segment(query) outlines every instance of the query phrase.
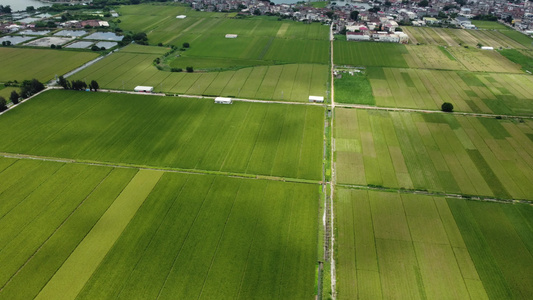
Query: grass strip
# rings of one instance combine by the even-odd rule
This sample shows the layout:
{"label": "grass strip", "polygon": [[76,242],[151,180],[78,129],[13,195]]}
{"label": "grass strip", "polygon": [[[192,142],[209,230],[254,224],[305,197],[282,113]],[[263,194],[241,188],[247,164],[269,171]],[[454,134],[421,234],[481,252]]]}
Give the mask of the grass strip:
{"label": "grass strip", "polygon": [[38,295],[35,299],[72,299],[76,297],[92,274],[123,231],[140,206],[151,191],[164,172],[145,170],[141,170],[132,180],[111,206],[48,283]]}

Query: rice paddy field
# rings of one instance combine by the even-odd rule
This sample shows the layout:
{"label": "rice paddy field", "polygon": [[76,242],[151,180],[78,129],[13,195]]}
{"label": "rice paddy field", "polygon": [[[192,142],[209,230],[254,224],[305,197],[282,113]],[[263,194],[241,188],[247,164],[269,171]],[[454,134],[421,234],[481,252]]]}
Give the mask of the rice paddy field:
{"label": "rice paddy field", "polygon": [[476,47],[478,43],[496,48],[508,48],[523,49],[527,48],[531,49],[533,46],[531,45],[532,39],[521,33],[511,29],[485,30],[469,30],[442,28],[420,27],[401,27],[409,36],[411,44],[451,46],[455,47],[460,46]]}
{"label": "rice paddy field", "polygon": [[[314,294],[316,262],[318,185],[232,178],[223,176],[185,174],[152,170],[9,158],[1,157],[0,162],[0,221],[2,225],[0,257],[0,299],[46,299],[145,298],[195,298],[212,299],[214,295],[243,299],[253,297],[310,299]],[[24,182],[24,189],[20,189],[20,182]]]}
{"label": "rice paddy field", "polygon": [[[316,23],[311,24],[289,21],[278,21],[277,17],[267,17],[243,19],[233,18],[233,14],[196,12],[188,7],[180,6],[139,5],[137,6],[124,6],[119,9],[121,13],[121,27],[128,30],[147,32],[151,45],[160,43],[182,47],[182,43],[190,43],[190,48],[183,52],[173,63],[173,67],[186,68],[187,64],[195,66],[194,58],[201,63],[201,58],[227,58],[241,61],[239,65],[255,66],[261,64],[256,61],[266,61],[270,64],[289,63],[310,63],[327,64],[329,60],[329,27]],[[225,34],[237,34],[238,38],[225,38]],[[179,15],[187,16],[181,19],[175,17]],[[139,22],[140,17],[143,21]]]}
{"label": "rice paddy field", "polygon": [[457,71],[448,71],[421,69],[382,68],[368,68],[368,75],[377,106],[428,109],[438,110],[443,102],[452,102],[455,111],[487,113],[514,115],[531,115],[533,111],[531,105],[533,98],[531,87],[533,83],[533,77],[526,74],[498,73],[484,73]]}
{"label": "rice paddy field", "polygon": [[260,66],[229,71],[188,73],[184,72],[170,72],[160,71],[151,63],[159,56],[152,54],[128,53],[133,50],[127,50],[128,52],[114,54],[102,60],[74,75],[71,79],[90,80],[96,80],[102,88],[126,90],[132,91],[138,85],[153,86],[155,91],[176,94],[185,94],[219,96],[285,101],[300,101],[307,102],[309,95],[326,96],[329,78],[327,65],[311,64],[295,64]]}
{"label": "rice paddy field", "polygon": [[321,173],[324,108],[317,106],[299,106],[237,102],[231,105],[215,105],[213,99],[182,99],[175,97],[162,97],[120,94],[108,94],[54,90],[46,92],[33,101],[3,115],[0,121],[0,128],[10,128],[0,142],[0,151],[72,159],[184,169],[267,175],[314,180],[321,180]]}
{"label": "rice paddy field", "polygon": [[507,199],[522,199],[533,200],[533,157],[532,122],[528,120],[520,122],[509,120],[448,115],[337,109],[336,114],[335,148],[336,154],[337,182],[341,184],[368,185],[400,189],[411,189],[469,195],[477,195]]}
{"label": "rice paddy field", "polygon": [[339,247],[337,266],[338,299],[345,299],[389,299],[393,298],[408,299],[526,299],[533,291],[529,282],[533,265],[531,218],[533,206],[524,204],[501,204],[431,196],[361,190],[337,189],[337,242]]}
{"label": "rice paddy field", "polygon": [[80,66],[89,61],[98,57],[98,54],[87,52],[78,52],[54,50],[40,49],[0,48],[0,65],[2,66],[0,70],[0,82],[30,80],[34,77],[42,82],[52,80],[56,75],[60,76]]}

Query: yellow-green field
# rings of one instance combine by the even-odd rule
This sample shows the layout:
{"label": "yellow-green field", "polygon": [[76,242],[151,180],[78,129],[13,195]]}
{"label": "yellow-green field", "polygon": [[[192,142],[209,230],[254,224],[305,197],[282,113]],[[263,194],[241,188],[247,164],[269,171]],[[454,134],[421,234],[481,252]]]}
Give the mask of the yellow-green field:
{"label": "yellow-green field", "polygon": [[98,54],[89,52],[79,52],[58,50],[36,49],[4,48],[0,48],[0,82],[30,80],[34,78],[42,82],[52,80],[56,75],[60,76],[80,66],[89,61],[98,57]]}

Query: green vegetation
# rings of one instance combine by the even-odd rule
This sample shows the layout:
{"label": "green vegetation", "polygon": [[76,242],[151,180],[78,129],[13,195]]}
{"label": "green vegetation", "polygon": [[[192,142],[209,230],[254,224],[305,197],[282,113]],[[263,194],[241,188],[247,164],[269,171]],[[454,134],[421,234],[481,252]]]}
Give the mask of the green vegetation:
{"label": "green vegetation", "polygon": [[472,24],[476,26],[476,27],[480,29],[499,30],[507,30],[510,29],[506,26],[498,22],[492,21],[486,21],[472,20]]}
{"label": "green vegetation", "polygon": [[334,82],[335,86],[335,101],[342,103],[349,103],[360,104],[375,105],[374,98],[372,94],[372,89],[368,80],[365,74],[361,73],[354,73],[354,75],[350,75],[349,73],[342,73],[340,78],[335,78]]}
{"label": "green vegetation", "polygon": [[[318,189],[316,185],[272,181],[241,179],[222,176],[184,174],[131,168],[116,168],[31,160],[20,160],[0,157],[0,179],[3,183],[0,187],[0,215],[2,251],[0,257],[3,266],[0,272],[0,299],[54,298],[58,299],[78,297],[91,299],[112,296],[154,298],[158,296],[164,299],[177,297],[210,299],[221,293],[237,298],[247,299],[261,295],[268,298],[311,298],[314,292],[317,234]],[[25,189],[20,189],[18,182],[25,182]]]}
{"label": "green vegetation", "polygon": [[501,33],[519,43],[526,48],[531,49],[533,49],[533,39],[530,37],[520,32],[513,30],[502,30]]}
{"label": "green vegetation", "polygon": [[417,69],[385,68],[373,68],[368,70],[368,76],[377,106],[389,107],[418,108],[440,110],[442,103],[452,100],[456,111],[522,115],[533,115],[533,109],[530,104],[533,97],[533,91],[529,88],[533,83],[533,78],[527,74],[482,73]]}
{"label": "green vegetation", "polygon": [[324,8],[328,5],[328,1],[312,1],[314,2],[310,2],[311,6],[315,8]]}
{"label": "green vegetation", "polygon": [[335,147],[337,151],[337,179],[339,183],[379,186],[394,188],[424,190],[469,195],[477,195],[508,199],[524,199],[533,200],[533,187],[529,184],[533,179],[530,153],[533,149],[533,141],[526,137],[533,123],[529,120],[518,124],[504,120],[449,115],[367,111],[346,109],[337,109],[336,116]]}
{"label": "green vegetation", "polygon": [[497,51],[501,54],[513,62],[518,64],[522,66],[523,70],[533,72],[533,55],[530,53],[524,51],[524,52],[514,49],[504,49]]}
{"label": "green vegetation", "polygon": [[205,100],[197,99],[193,101],[172,97],[117,94],[104,94],[70,91],[54,90],[45,93],[23,106],[2,116],[0,120],[0,128],[11,127],[0,142],[0,151],[87,160],[91,160],[153,166],[266,175],[317,180],[321,179],[322,136],[324,112],[322,107],[299,106],[237,102],[231,105],[215,105],[212,99]]}
{"label": "green vegetation", "polygon": [[269,66],[260,66],[229,71],[200,73],[172,72],[159,71],[152,63],[159,56],[146,54],[128,53],[117,53],[102,60],[72,76],[73,80],[83,80],[84,78],[96,80],[101,88],[133,90],[135,86],[142,85],[154,86],[156,91],[180,94],[187,94],[236,97],[252,99],[257,99],[308,102],[308,95],[326,96],[328,80],[327,66],[315,64],[293,64]]}
{"label": "green vegetation", "polygon": [[533,265],[531,238],[533,234],[530,217],[533,213],[531,205],[487,203],[439,197],[358,190],[338,189],[337,193],[338,255],[338,295],[340,299],[373,298],[387,298],[432,299],[436,298],[493,299],[527,298],[532,292],[528,279]]}
{"label": "green vegetation", "polygon": [[387,43],[369,42],[361,42],[339,41],[338,40],[334,42],[334,62],[336,65],[369,66],[396,67],[409,67],[401,54],[407,54],[408,51],[404,45],[400,44]]}
{"label": "green vegetation", "polygon": [[83,64],[97,57],[97,54],[87,52],[61,51],[42,49],[0,48],[0,63],[2,67],[0,71],[0,82],[12,81],[16,80],[20,82],[27,79],[35,78],[42,82],[52,80],[55,75],[62,75]]}

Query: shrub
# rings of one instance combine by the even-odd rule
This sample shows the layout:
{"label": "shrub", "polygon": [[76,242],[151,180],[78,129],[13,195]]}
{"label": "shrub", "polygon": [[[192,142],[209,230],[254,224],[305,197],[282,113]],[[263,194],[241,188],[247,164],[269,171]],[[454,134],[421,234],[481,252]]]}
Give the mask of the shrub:
{"label": "shrub", "polygon": [[441,107],[441,110],[444,112],[452,112],[454,107],[452,106],[454,105],[448,102],[444,102]]}

